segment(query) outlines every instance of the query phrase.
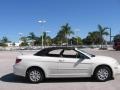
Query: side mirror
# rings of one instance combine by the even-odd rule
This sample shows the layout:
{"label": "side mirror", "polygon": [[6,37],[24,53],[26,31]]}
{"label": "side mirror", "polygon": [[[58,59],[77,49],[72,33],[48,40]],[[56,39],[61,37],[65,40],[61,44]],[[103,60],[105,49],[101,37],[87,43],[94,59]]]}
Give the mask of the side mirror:
{"label": "side mirror", "polygon": [[91,57],[95,57],[95,55],[91,55]]}

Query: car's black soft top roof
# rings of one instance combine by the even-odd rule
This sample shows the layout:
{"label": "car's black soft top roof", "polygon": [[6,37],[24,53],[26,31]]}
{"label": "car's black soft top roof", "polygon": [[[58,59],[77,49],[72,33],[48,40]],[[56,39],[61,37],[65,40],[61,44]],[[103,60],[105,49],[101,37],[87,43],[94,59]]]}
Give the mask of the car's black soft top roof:
{"label": "car's black soft top roof", "polygon": [[51,49],[49,50],[61,49],[75,49],[75,47],[47,47],[49,48],[44,48],[44,49],[48,50]]}
{"label": "car's black soft top roof", "polygon": [[36,53],[35,55],[39,55],[44,56],[45,55],[50,51],[58,49],[65,49],[70,50],[68,49],[72,50],[76,48],[74,47],[47,47],[49,48],[45,48]]}

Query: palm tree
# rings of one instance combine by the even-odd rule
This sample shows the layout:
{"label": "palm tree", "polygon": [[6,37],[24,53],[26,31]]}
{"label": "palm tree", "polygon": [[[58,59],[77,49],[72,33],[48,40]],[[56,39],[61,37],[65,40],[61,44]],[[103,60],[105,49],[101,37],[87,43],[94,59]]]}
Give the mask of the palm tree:
{"label": "palm tree", "polygon": [[52,45],[52,40],[50,36],[46,36],[46,44],[47,46]]}
{"label": "palm tree", "polygon": [[100,40],[99,33],[98,31],[93,31],[95,32],[89,32],[88,35],[89,39],[90,37],[90,43],[91,41],[93,45],[99,43]]}
{"label": "palm tree", "polygon": [[46,45],[46,41],[47,33],[45,32],[43,32],[43,41],[44,39],[43,44]]}
{"label": "palm tree", "polygon": [[34,44],[35,39],[36,41],[36,35],[32,32],[30,32],[28,37],[27,38],[32,41],[32,47]]}
{"label": "palm tree", "polygon": [[74,33],[71,29],[71,28],[67,22],[65,25],[61,26],[61,30],[59,31],[63,34],[62,37],[64,34],[64,38],[66,39],[67,46],[68,44],[68,36],[72,35],[70,34],[74,34]]}
{"label": "palm tree", "polygon": [[21,37],[20,40],[22,41],[20,45],[21,46],[28,46],[28,41],[27,43],[28,39],[27,37]]}
{"label": "palm tree", "polygon": [[12,41],[9,41],[7,37],[4,36],[0,41],[0,46],[6,47],[7,46],[9,45],[5,44]]}
{"label": "palm tree", "polygon": [[82,45],[83,43],[81,38],[79,37],[73,37],[68,41],[72,44],[70,45]]}
{"label": "palm tree", "polygon": [[61,30],[57,33],[57,37],[56,35],[55,39],[57,42],[57,44],[61,44],[61,46],[64,41],[65,43],[65,36],[63,31]]}
{"label": "palm tree", "polygon": [[27,42],[27,37],[22,37],[19,39],[23,42]]}
{"label": "palm tree", "polygon": [[2,43],[6,43],[10,42],[7,37],[3,37],[1,41]]}
{"label": "palm tree", "polygon": [[110,34],[105,30],[109,29],[107,27],[103,27],[100,25],[98,25],[98,30],[100,34],[101,42],[101,49],[104,41],[104,36],[106,36]]}
{"label": "palm tree", "polygon": [[[47,35],[47,32],[43,32],[43,39],[44,41],[43,42],[44,46],[49,45],[47,46],[51,45],[52,41],[50,36]],[[41,38],[42,38],[42,37],[41,36]]]}

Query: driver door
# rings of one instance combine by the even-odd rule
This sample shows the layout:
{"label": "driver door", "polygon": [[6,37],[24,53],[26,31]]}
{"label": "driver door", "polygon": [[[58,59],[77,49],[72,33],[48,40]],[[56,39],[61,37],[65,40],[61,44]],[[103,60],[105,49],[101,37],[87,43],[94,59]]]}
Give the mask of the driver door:
{"label": "driver door", "polygon": [[89,77],[92,69],[91,70],[92,66],[92,65],[89,58],[88,58],[83,54],[74,50],[64,50],[63,55],[62,53],[62,58],[59,59],[58,70],[59,75],[63,77]]}

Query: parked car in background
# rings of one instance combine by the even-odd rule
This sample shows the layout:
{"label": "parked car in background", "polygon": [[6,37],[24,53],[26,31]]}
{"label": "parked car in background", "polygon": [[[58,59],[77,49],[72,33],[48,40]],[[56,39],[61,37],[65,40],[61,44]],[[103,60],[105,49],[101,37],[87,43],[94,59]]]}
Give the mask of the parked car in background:
{"label": "parked car in background", "polygon": [[25,77],[31,82],[33,83],[37,83],[42,81],[47,78],[61,78],[86,77],[92,77],[99,81],[106,81],[112,78],[116,75],[120,73],[120,66],[118,62],[114,59],[110,57],[102,56],[96,56],[85,52],[77,48],[69,47],[54,47],[50,48],[46,48],[41,50],[35,54],[33,55],[22,55],[17,57],[16,62],[13,69],[15,75],[17,75]]}
{"label": "parked car in background", "polygon": [[117,42],[114,42],[113,48],[116,50],[120,50],[120,41],[115,41]]}

